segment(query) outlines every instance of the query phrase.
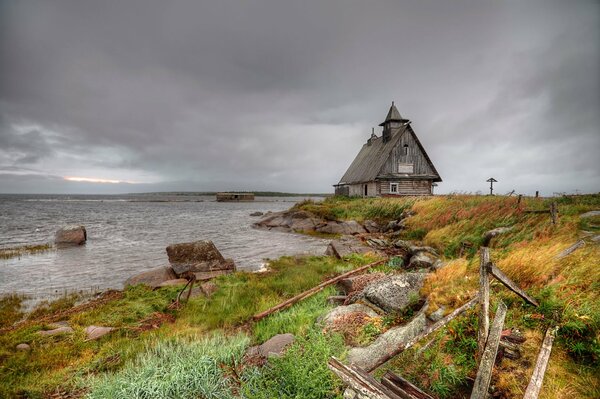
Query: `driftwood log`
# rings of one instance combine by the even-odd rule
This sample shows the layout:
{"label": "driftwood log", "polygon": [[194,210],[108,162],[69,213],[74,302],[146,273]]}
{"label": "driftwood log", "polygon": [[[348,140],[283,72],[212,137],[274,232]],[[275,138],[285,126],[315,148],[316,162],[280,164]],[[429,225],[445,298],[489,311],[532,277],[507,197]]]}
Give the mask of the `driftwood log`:
{"label": "driftwood log", "polygon": [[482,355],[474,384],[473,390],[471,395],[471,399],[485,399],[488,393],[489,387],[491,381],[492,371],[495,361],[498,349],[503,326],[507,311],[506,305],[502,302],[500,302],[485,345],[485,349]]}
{"label": "driftwood log", "polygon": [[479,295],[479,317],[478,340],[478,346],[477,353],[478,359],[482,354],[486,344],[489,328],[489,279],[487,266],[490,261],[489,248],[485,247],[481,247],[480,252],[480,267],[479,284],[480,288]]}
{"label": "driftwood log", "polygon": [[404,399],[435,399],[428,394],[424,392],[414,385],[407,380],[389,371],[381,378],[381,383],[387,388],[400,397]]}
{"label": "driftwood log", "polygon": [[539,303],[531,297],[523,290],[519,287],[497,267],[494,263],[490,262],[488,265],[488,271],[499,281],[505,286],[531,305],[538,307]]}
{"label": "driftwood log", "polygon": [[358,393],[371,399],[404,399],[393,392],[366,372],[358,367],[352,365],[348,366],[342,364],[339,360],[333,357],[329,360],[328,365],[329,369],[341,379],[345,384]]}
{"label": "driftwood log", "polygon": [[347,272],[326,281],[283,302],[269,309],[254,315],[252,320],[258,321],[271,314],[288,307],[303,299],[313,295],[319,292],[324,288],[345,278],[364,271],[375,266],[385,263],[387,259],[375,262],[369,264]]}
{"label": "driftwood log", "polygon": [[366,371],[371,372],[389,360],[415,344],[427,336],[445,326],[453,319],[478,303],[478,296],[475,297],[443,318],[437,322],[426,328],[423,332],[399,347],[395,348],[390,348],[390,352],[369,369]]}
{"label": "driftwood log", "polygon": [[545,373],[550,356],[557,329],[557,327],[547,330],[532,376],[532,377],[526,389],[524,399],[537,399],[542,385]]}

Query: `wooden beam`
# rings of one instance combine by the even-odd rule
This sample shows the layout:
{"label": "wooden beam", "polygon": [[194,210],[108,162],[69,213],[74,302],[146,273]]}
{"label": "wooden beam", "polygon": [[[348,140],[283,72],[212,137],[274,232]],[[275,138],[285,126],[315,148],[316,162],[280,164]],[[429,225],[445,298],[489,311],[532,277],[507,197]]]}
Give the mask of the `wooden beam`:
{"label": "wooden beam", "polygon": [[365,396],[370,399],[406,399],[397,395],[363,370],[358,367],[351,365],[347,367],[336,358],[332,356],[328,362],[329,369],[341,379],[345,384],[358,393]]}
{"label": "wooden beam", "polygon": [[395,374],[390,371],[388,371],[383,377],[381,381],[383,385],[390,389],[395,393],[404,398],[415,399],[435,399],[414,385],[409,381]]}
{"label": "wooden beam", "polygon": [[257,321],[265,317],[280,310],[284,309],[305,298],[313,295],[320,291],[324,288],[341,280],[347,277],[361,272],[378,265],[385,263],[388,260],[386,259],[380,261],[374,262],[342,274],[326,281],[283,302],[269,309],[254,315],[252,320]]}
{"label": "wooden beam", "polygon": [[478,296],[476,296],[460,307],[456,309],[451,313],[432,325],[426,328],[422,333],[390,352],[369,369],[366,371],[371,372],[389,360],[415,344],[427,336],[445,326],[453,319],[478,303]]}
{"label": "wooden beam", "polygon": [[500,302],[494,320],[492,324],[484,351],[481,358],[472,393],[470,399],[485,399],[487,396],[491,380],[492,372],[497,353],[502,330],[507,310],[506,305],[502,302]]}
{"label": "wooden beam", "polygon": [[551,352],[553,343],[558,327],[547,330],[538,357],[531,379],[526,389],[524,399],[537,399],[540,391]]}
{"label": "wooden beam", "polygon": [[557,254],[556,259],[561,259],[569,255],[575,251],[576,250],[585,245],[585,241],[581,240],[579,240],[568,248],[563,251],[558,255]]}
{"label": "wooden beam", "polygon": [[516,284],[497,267],[494,263],[490,262],[488,265],[488,269],[491,274],[499,281],[509,289],[519,296],[524,300],[534,306],[538,307],[539,303],[531,297],[523,290]]}
{"label": "wooden beam", "polygon": [[492,239],[497,236],[501,234],[503,234],[512,230],[514,228],[511,226],[509,227],[499,227],[488,231],[484,234],[483,239],[482,247],[488,247]]}
{"label": "wooden beam", "polygon": [[490,261],[489,248],[485,247],[480,247],[480,254],[479,297],[479,317],[478,340],[477,358],[480,358],[484,350],[488,336],[489,328],[489,279],[487,266]]}
{"label": "wooden beam", "polygon": [[550,210],[525,210],[522,212],[526,213],[539,214],[550,213]]}

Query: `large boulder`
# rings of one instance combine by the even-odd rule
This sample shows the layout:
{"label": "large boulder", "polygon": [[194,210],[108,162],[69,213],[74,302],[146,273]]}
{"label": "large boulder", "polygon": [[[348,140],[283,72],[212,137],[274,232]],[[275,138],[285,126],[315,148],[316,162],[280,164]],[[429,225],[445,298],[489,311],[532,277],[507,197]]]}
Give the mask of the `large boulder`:
{"label": "large boulder", "polygon": [[423,285],[427,273],[403,273],[389,276],[383,279],[375,281],[367,285],[363,291],[364,298],[387,312],[400,312],[409,306],[414,304],[420,297],[419,292]]}
{"label": "large boulder", "polygon": [[316,231],[320,233],[331,234],[348,235],[352,235],[366,233],[366,230],[357,222],[352,220],[350,221],[344,221],[340,222],[336,221],[330,221],[317,227]]}
{"label": "large boulder", "polygon": [[85,243],[87,239],[87,233],[85,227],[78,225],[68,226],[62,228],[56,232],[55,237],[55,243],[60,246],[67,245],[81,245]]}
{"label": "large boulder", "polygon": [[170,264],[174,271],[178,276],[187,272],[209,272],[221,270],[229,270],[233,271],[235,268],[233,261],[229,259],[225,259],[218,250],[212,241],[206,240],[192,242],[175,244],[169,245],[166,249]]}
{"label": "large boulder", "polygon": [[253,224],[253,227],[271,230],[289,232],[306,232],[315,231],[316,226],[322,223],[322,220],[315,217],[310,213],[306,211],[293,209],[287,211],[267,213],[261,220]]}
{"label": "large boulder", "polygon": [[66,326],[62,327],[60,327],[49,330],[42,330],[37,332],[38,335],[45,336],[51,336],[62,335],[72,333],[75,331],[70,327]]}
{"label": "large boulder", "polygon": [[371,247],[366,246],[358,239],[354,237],[350,236],[346,236],[339,239],[332,240],[325,251],[325,255],[332,256],[339,258],[343,258],[352,254],[373,252],[374,251]]}
{"label": "large boulder", "polygon": [[91,325],[93,326],[88,326],[85,330],[87,340],[96,340],[108,334],[114,330],[116,329],[113,327],[97,326]]}
{"label": "large boulder", "polygon": [[146,271],[135,275],[126,280],[124,285],[126,286],[131,285],[144,284],[153,288],[159,287],[163,283],[167,281],[177,279],[175,273],[171,267],[167,267],[163,266]]}
{"label": "large boulder", "polygon": [[411,256],[408,266],[409,269],[419,269],[421,268],[428,269],[432,268],[435,263],[437,259],[427,252],[421,251]]}
{"label": "large boulder", "polygon": [[372,220],[365,220],[363,224],[363,226],[368,233],[379,233],[382,231],[382,227],[376,222]]}
{"label": "large boulder", "polygon": [[381,335],[369,346],[361,348],[352,348],[348,353],[347,359],[349,363],[367,370],[369,370],[379,363],[383,359],[389,356],[390,352],[411,340],[423,331],[426,326],[426,320],[424,312],[420,312],[412,321],[405,325],[392,328]]}

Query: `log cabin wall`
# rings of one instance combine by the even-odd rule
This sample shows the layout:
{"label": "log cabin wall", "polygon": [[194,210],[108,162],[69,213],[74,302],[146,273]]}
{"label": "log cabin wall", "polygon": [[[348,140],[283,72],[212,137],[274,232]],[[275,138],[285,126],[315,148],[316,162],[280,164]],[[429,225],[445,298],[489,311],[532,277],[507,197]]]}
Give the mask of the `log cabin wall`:
{"label": "log cabin wall", "polygon": [[[400,180],[396,181],[380,181],[380,195],[432,195],[431,186],[431,181],[427,180]],[[390,193],[390,183],[398,183],[398,193]]]}
{"label": "log cabin wall", "polygon": [[[431,175],[435,174],[413,136],[410,129],[406,129],[403,133],[398,143],[393,149],[390,156],[384,164],[379,174],[399,173],[398,164],[413,164],[413,170],[412,174],[425,175]],[[400,171],[400,173],[405,173],[407,172]]]}

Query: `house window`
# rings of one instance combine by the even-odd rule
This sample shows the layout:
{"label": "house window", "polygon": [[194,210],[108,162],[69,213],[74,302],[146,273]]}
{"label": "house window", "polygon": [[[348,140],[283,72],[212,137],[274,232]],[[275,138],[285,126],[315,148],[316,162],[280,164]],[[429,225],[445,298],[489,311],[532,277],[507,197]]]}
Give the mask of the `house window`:
{"label": "house window", "polygon": [[408,144],[404,144],[403,147],[403,154],[405,155],[409,155],[409,148]]}
{"label": "house window", "polygon": [[398,183],[390,183],[390,193],[398,194]]}

